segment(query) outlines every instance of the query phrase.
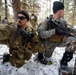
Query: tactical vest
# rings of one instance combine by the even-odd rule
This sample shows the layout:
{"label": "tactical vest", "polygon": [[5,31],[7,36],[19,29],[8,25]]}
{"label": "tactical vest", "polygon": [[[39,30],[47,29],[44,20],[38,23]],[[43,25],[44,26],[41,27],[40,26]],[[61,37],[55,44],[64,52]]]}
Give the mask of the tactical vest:
{"label": "tactical vest", "polygon": [[[53,35],[53,36],[49,38],[48,37],[49,41],[54,42],[61,43],[59,42],[64,42],[67,38],[67,37],[63,35],[58,35],[57,34]],[[48,18],[48,21],[46,22],[47,26],[47,30],[55,29],[57,26],[50,20],[53,18]]]}

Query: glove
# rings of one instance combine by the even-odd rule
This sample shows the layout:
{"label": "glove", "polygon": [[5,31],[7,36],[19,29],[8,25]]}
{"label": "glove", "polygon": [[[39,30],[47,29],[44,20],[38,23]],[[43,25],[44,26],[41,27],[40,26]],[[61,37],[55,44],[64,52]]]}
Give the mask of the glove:
{"label": "glove", "polygon": [[33,39],[34,35],[32,32],[28,32],[27,35],[23,35],[22,37],[23,41],[23,45],[28,43],[31,39],[32,37]]}
{"label": "glove", "polygon": [[65,31],[60,29],[58,26],[55,30],[55,33],[59,35],[66,35]]}

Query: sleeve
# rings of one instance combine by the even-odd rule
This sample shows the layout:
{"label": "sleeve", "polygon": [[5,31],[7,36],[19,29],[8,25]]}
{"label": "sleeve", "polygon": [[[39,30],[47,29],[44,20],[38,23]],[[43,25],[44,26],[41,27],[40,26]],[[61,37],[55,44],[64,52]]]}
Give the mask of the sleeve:
{"label": "sleeve", "polygon": [[[10,33],[8,25],[0,25],[0,43],[2,43],[3,41],[6,42],[4,41],[9,40]],[[3,45],[4,44],[5,44],[4,42]]]}
{"label": "sleeve", "polygon": [[37,29],[38,33],[39,33],[40,37],[44,39],[52,37],[55,33],[55,29],[47,30],[47,25],[45,21],[44,23],[40,23],[40,24]]}

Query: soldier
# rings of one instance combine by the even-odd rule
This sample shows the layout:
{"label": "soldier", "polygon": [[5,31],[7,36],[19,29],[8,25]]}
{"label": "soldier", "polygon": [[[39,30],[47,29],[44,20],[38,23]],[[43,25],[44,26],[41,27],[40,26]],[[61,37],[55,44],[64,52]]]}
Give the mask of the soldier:
{"label": "soldier", "polygon": [[30,22],[35,30],[37,29],[37,16],[35,14],[31,14],[30,18]]}
{"label": "soldier", "polygon": [[38,53],[38,59],[41,63],[46,64],[50,63],[48,62],[52,63],[49,59],[52,55],[55,48],[59,46],[65,46],[66,41],[69,42],[66,40],[69,40],[69,38],[72,39],[74,38],[75,41],[75,38],[73,37],[68,37],[69,35],[67,32],[67,26],[66,22],[62,19],[61,18],[63,17],[64,13],[64,7],[63,3],[59,1],[55,1],[53,4],[53,12],[54,14],[48,18],[48,19],[43,22],[38,26],[38,30],[39,36],[43,39],[45,47],[46,47],[44,52],[42,53]]}
{"label": "soldier", "polygon": [[[31,56],[33,51],[32,50],[32,45],[34,45],[33,48],[35,45],[35,40],[33,38],[35,37],[35,33],[33,27],[29,25],[28,26],[29,19],[29,15],[26,11],[22,10],[17,14],[17,24],[11,25],[7,25],[3,26],[3,24],[0,28],[0,36],[1,34],[0,38],[0,42],[5,44],[8,45],[9,49],[9,51],[10,55],[3,55],[6,56],[2,58],[4,58],[3,63],[8,60],[9,60],[12,65],[16,67],[21,67],[25,62],[25,60],[29,60]],[[7,57],[8,57],[10,58],[6,60]]]}
{"label": "soldier", "polygon": [[[63,55],[62,59],[61,60],[61,66],[64,65],[64,66],[68,66],[68,62],[70,62],[70,61],[73,57],[73,53],[75,53],[76,54],[75,52],[76,48],[76,39],[71,39],[73,40],[69,39],[68,40],[68,41],[66,45],[65,52]],[[70,40],[70,41],[69,42],[69,40]]]}
{"label": "soldier", "polygon": [[2,24],[8,24],[8,19],[6,17],[2,20]]}

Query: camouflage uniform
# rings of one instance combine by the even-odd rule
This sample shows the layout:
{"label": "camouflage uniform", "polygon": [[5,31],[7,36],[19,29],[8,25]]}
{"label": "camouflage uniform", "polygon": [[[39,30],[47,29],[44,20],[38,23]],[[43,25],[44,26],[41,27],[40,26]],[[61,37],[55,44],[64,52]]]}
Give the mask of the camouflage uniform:
{"label": "camouflage uniform", "polygon": [[[44,22],[40,23],[42,24],[38,26],[38,32],[41,38],[44,39],[44,44],[46,48],[45,49],[44,56],[47,57],[51,57],[55,48],[59,46],[65,46],[66,42],[68,42],[69,37],[67,40],[67,37],[66,37],[59,35],[57,37],[56,33],[56,29],[55,31],[56,25],[55,25],[50,22],[49,24],[49,20],[51,20],[58,24],[60,26],[65,28],[65,31],[67,29],[67,25],[65,21],[60,19],[55,21],[55,19],[54,21],[52,17],[48,19],[47,18]],[[73,38],[72,36],[71,40]],[[52,28],[51,26],[52,24]]]}
{"label": "camouflage uniform", "polygon": [[37,24],[38,26],[37,21],[37,16],[34,14],[33,13],[30,17],[30,22],[35,30],[37,29]]}
{"label": "camouflage uniform", "polygon": [[[31,40],[31,42],[26,43],[28,44],[22,45],[22,38],[23,37],[19,36],[16,35],[17,25],[16,24],[12,25],[14,24],[11,25],[0,25],[0,36],[1,34],[0,39],[0,43],[4,43],[4,44],[8,45],[10,54],[10,62],[13,66],[17,67],[21,67],[25,62],[25,60],[29,60],[33,52],[35,51],[34,48],[37,41],[36,40],[34,36]],[[34,31],[32,27],[28,27],[24,30],[27,32],[32,31],[30,32],[34,33]]]}

